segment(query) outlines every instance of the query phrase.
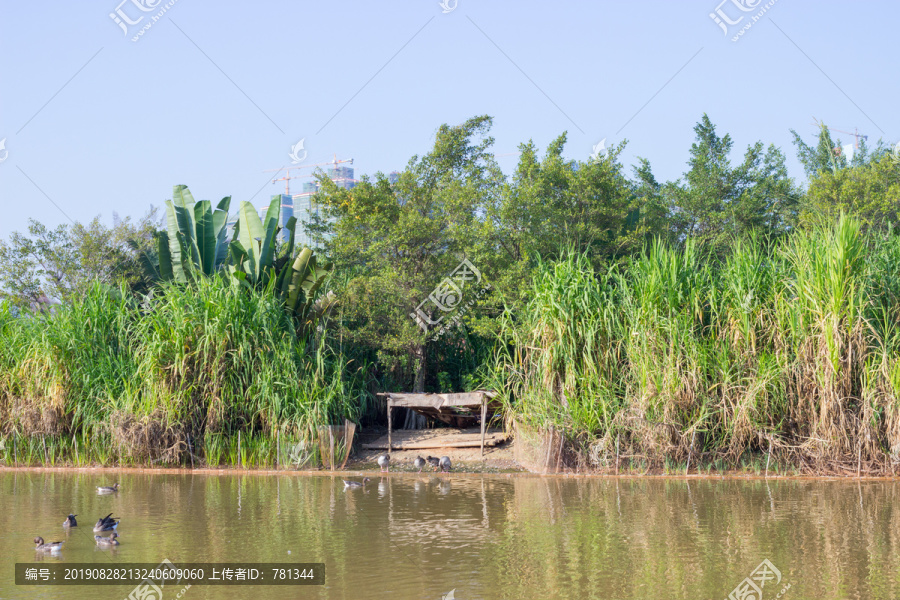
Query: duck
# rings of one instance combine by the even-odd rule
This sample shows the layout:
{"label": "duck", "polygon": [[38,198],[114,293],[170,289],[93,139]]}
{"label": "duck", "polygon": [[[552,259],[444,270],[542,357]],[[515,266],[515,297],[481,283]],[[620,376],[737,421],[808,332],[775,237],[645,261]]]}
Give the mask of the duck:
{"label": "duck", "polygon": [[439,463],[442,472],[451,472],[451,462],[448,456],[444,456],[440,458]]}
{"label": "duck", "polygon": [[105,494],[118,492],[119,485],[120,484],[116,483],[111,486],[98,486],[97,488],[98,494]]}
{"label": "duck", "polygon": [[94,538],[97,544],[103,546],[116,546],[121,543],[116,539],[118,535],[115,531],[108,537],[98,535],[94,536]]}
{"label": "duck", "polygon": [[51,552],[58,552],[61,548],[64,542],[60,541],[45,543],[42,537],[39,536],[34,538],[35,548],[36,551]]}
{"label": "duck", "polygon": [[424,460],[421,456],[417,456],[413,464],[415,469],[416,468],[417,469],[420,474],[422,470],[426,463],[425,458]]}
{"label": "duck", "polygon": [[75,527],[77,526],[77,522],[75,518],[78,515],[71,514],[70,513],[65,521],[64,520],[63,527],[69,528],[67,527]]}
{"label": "duck", "polygon": [[432,465],[432,467],[436,470],[440,465],[440,459],[429,455],[429,456],[426,457],[427,462]]}
{"label": "duck", "polygon": [[389,470],[389,466],[390,458],[388,454],[382,454],[377,459],[377,464],[381,467],[381,471],[384,472]]}
{"label": "duck", "polygon": [[118,518],[111,517],[112,512],[106,516],[99,519],[98,520],[93,529],[94,532],[108,531],[116,529],[118,524]]}
{"label": "duck", "polygon": [[362,488],[370,479],[366,477],[360,482],[349,480],[343,480],[345,488],[352,488],[350,489]]}

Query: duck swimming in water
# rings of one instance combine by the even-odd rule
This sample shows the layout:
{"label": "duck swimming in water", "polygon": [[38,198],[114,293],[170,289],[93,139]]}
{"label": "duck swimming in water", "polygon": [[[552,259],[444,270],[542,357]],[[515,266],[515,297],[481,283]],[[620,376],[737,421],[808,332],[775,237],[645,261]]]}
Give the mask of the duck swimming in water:
{"label": "duck swimming in water", "polygon": [[61,550],[62,544],[65,542],[60,541],[45,543],[42,537],[34,537],[35,549],[36,551],[49,552],[57,552]]}
{"label": "duck swimming in water", "polygon": [[390,458],[388,454],[382,454],[377,459],[377,464],[381,467],[381,471],[384,472],[389,470],[389,466]]}
{"label": "duck swimming in water", "polygon": [[118,524],[118,518],[112,518],[111,513],[106,516],[99,519],[98,520],[93,529],[94,532],[109,531],[116,529]]}
{"label": "duck swimming in water", "polygon": [[349,488],[351,489],[362,488],[370,479],[366,477],[360,482],[349,480],[343,480],[345,489]]}
{"label": "duck swimming in water", "polygon": [[108,537],[100,536],[101,535],[93,536],[97,544],[103,546],[116,546],[120,544],[118,540],[117,541],[118,534],[114,532]]}
{"label": "duck swimming in water", "polygon": [[71,514],[70,513],[65,521],[64,520],[63,527],[69,528],[67,527],[75,527],[77,526],[77,522],[75,518],[78,515]]}
{"label": "duck swimming in water", "polygon": [[417,456],[413,463],[414,467],[418,470],[419,473],[421,473],[423,467],[425,466],[426,462],[421,456]]}
{"label": "duck swimming in water", "polygon": [[119,485],[120,484],[116,483],[111,486],[98,486],[97,488],[98,494],[106,494],[118,492]]}

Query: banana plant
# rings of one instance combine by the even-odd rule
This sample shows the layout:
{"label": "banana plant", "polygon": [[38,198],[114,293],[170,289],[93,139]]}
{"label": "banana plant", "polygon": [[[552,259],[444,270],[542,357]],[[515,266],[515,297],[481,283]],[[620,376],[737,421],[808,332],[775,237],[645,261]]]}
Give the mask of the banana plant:
{"label": "banana plant", "polygon": [[144,270],[154,278],[188,283],[198,277],[227,272],[240,286],[259,289],[271,288],[290,314],[298,319],[303,327],[316,322],[337,304],[334,295],[330,293],[320,297],[320,290],[333,268],[331,263],[319,265],[313,251],[305,247],[294,255],[297,220],[292,216],[283,227],[289,235],[285,244],[278,250],[276,243],[279,227],[280,196],[274,196],[262,220],[251,202],[241,202],[232,242],[227,243],[227,224],[231,197],[222,198],[214,211],[209,201],[195,201],[186,185],[176,185],[173,189],[173,199],[166,202],[166,229],[157,233],[157,257],[146,256]]}
{"label": "banana plant", "polygon": [[[253,205],[246,201],[241,203],[234,239],[229,246],[231,258],[229,269],[242,283],[251,287],[265,286],[274,273],[275,261],[276,236],[279,230],[278,224],[280,205],[280,197],[275,196],[272,200],[266,212],[265,219],[261,220]],[[292,218],[289,224],[292,231],[297,219]]]}
{"label": "banana plant", "polygon": [[235,238],[229,248],[231,254],[228,269],[241,284],[250,287],[265,287],[272,284],[276,295],[281,299],[289,313],[298,318],[304,324],[319,319],[334,303],[333,295],[318,299],[318,292],[332,269],[332,264],[319,265],[311,249],[304,248],[294,256],[295,237],[297,220],[292,216],[284,226],[290,236],[277,256],[275,242],[278,231],[278,212],[280,208],[280,197],[274,197],[266,213],[264,220],[260,219],[254,207],[248,202],[242,202]]}
{"label": "banana plant", "polygon": [[228,248],[226,242],[226,227],[231,197],[222,198],[214,211],[209,200],[195,201],[186,185],[176,185],[173,189],[173,199],[166,201],[167,230],[161,231],[157,233],[158,273],[161,279],[168,280],[173,279],[185,283],[191,280],[199,273],[210,275],[215,274],[228,257]]}
{"label": "banana plant", "polygon": [[337,303],[332,292],[319,298],[319,290],[333,269],[333,265],[329,262],[319,267],[315,256],[309,248],[303,248],[297,255],[289,267],[283,268],[276,283],[276,289],[287,310],[305,325],[311,322],[316,322]]}

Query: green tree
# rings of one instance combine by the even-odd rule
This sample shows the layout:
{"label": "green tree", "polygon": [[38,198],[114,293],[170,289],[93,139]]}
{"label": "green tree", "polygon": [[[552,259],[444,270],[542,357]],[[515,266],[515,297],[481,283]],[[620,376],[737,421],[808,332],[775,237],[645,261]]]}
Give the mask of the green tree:
{"label": "green tree", "polygon": [[689,169],[684,175],[684,183],[672,182],[664,186],[675,236],[679,239],[693,238],[709,245],[715,250],[724,248],[732,237],[741,236],[752,230],[760,230],[772,234],[784,233],[794,225],[800,194],[792,179],[788,176],[783,153],[772,145],[765,149],[760,141],[747,148],[741,164],[732,167],[729,157],[734,144],[729,134],[720,138],[708,116],[704,114],[700,122],[695,126],[696,140],[690,151]]}
{"label": "green tree", "polygon": [[[435,289],[466,256],[476,263],[487,243],[482,236],[485,207],[497,193],[502,176],[489,150],[494,140],[488,136],[492,118],[480,115],[457,126],[442,125],[437,132],[433,149],[422,157],[414,156],[394,185],[380,172],[374,178],[364,177],[352,190],[339,187],[322,174],[319,179],[321,187],[317,200],[322,207],[322,218],[314,219],[309,231],[347,279],[339,293],[342,309],[343,333],[346,340],[374,349],[380,362],[417,392],[424,391],[427,374],[427,346],[432,336],[420,323],[446,321],[446,315],[426,300]],[[421,309],[424,319],[412,318]]]}
{"label": "green tree", "polygon": [[816,146],[812,147],[804,142],[800,135],[794,129],[790,130],[793,137],[793,142],[797,149],[797,154],[800,161],[808,178],[812,178],[822,171],[832,171],[847,166],[846,157],[835,151],[838,147],[837,142],[831,137],[829,129],[823,124],[821,124]]}
{"label": "green tree", "polygon": [[538,151],[532,140],[520,146],[520,156],[516,170],[496,198],[496,203],[488,208],[484,237],[491,240],[496,255],[491,259],[499,272],[495,302],[517,307],[523,301],[537,257],[547,260],[558,257],[570,250],[588,254],[598,263],[629,252],[641,245],[645,224],[641,218],[644,198],[636,196],[617,159],[626,142],[610,150],[607,155],[593,157],[584,162],[566,159],[562,154],[568,137],[564,132],[549,145],[543,158],[538,158]]}
{"label": "green tree", "polygon": [[884,152],[864,164],[836,170],[820,170],[811,178],[801,216],[801,224],[807,227],[832,221],[843,212],[858,217],[866,229],[900,225],[900,163]]}
{"label": "green tree", "polygon": [[141,264],[141,253],[153,252],[154,234],[159,223],[156,209],[152,207],[146,215],[134,223],[129,217],[122,219],[114,214],[112,227],[107,227],[97,216],[88,224],[61,225],[52,230],[36,220],[30,220],[27,234],[13,232],[8,241],[0,240],[0,294],[13,304],[22,307],[38,308],[52,302],[67,302],[85,292],[96,281],[114,286],[122,280],[136,292],[146,291],[150,282],[144,274]]}

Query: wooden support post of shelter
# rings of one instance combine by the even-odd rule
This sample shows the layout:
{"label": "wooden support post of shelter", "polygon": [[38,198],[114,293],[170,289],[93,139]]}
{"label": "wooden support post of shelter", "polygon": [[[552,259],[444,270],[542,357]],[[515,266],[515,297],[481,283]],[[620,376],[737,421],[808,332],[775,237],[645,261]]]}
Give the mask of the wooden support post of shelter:
{"label": "wooden support post of shelter", "polygon": [[403,407],[423,415],[427,418],[434,418],[454,427],[464,427],[466,423],[480,418],[480,449],[483,457],[486,440],[489,403],[498,394],[490,391],[480,390],[475,392],[438,394],[420,393],[382,393],[378,395],[386,398],[388,427],[387,438],[387,449],[389,454],[394,448],[392,431],[393,427],[392,408]]}
{"label": "wooden support post of shelter", "polygon": [[486,427],[487,400],[487,399],[484,395],[482,399],[481,422],[481,443],[480,452],[482,458],[484,455],[484,447]]}

